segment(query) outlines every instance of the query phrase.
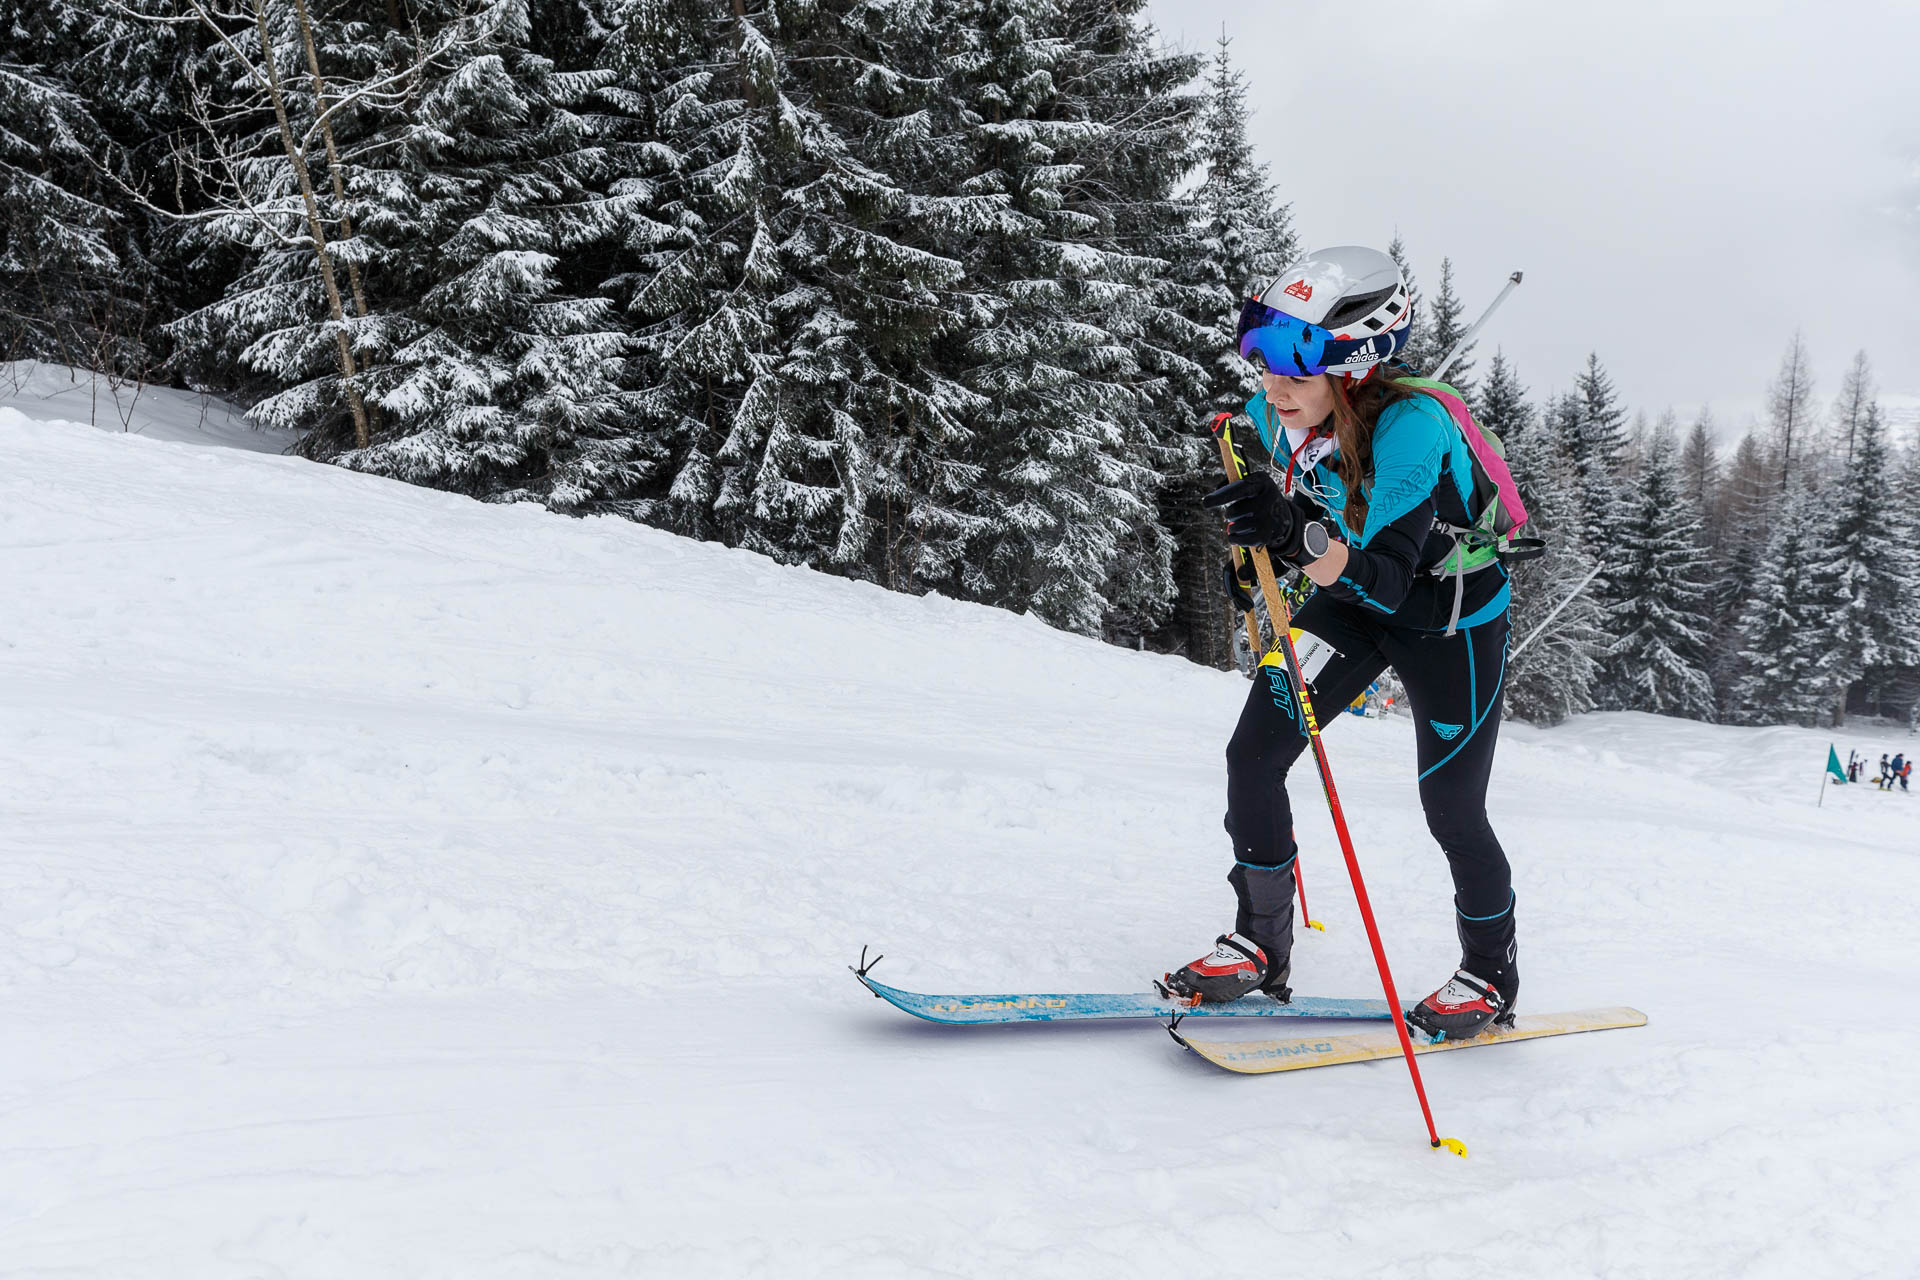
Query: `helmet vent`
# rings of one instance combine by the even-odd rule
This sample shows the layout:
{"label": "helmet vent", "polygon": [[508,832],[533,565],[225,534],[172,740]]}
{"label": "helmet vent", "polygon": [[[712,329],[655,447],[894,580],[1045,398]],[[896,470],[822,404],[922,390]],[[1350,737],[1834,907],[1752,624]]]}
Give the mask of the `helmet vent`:
{"label": "helmet vent", "polygon": [[1391,287],[1342,298],[1320,323],[1327,328],[1337,329],[1370,315],[1395,296],[1396,288]]}

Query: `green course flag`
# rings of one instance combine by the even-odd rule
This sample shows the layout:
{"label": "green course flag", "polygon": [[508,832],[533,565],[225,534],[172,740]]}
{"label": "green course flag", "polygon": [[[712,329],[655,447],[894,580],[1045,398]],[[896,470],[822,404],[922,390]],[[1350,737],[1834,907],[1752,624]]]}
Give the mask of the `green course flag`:
{"label": "green course flag", "polygon": [[1837,750],[1830,744],[1829,759],[1827,770],[1839,782],[1844,783],[1848,781],[1842,765],[1837,756]]}

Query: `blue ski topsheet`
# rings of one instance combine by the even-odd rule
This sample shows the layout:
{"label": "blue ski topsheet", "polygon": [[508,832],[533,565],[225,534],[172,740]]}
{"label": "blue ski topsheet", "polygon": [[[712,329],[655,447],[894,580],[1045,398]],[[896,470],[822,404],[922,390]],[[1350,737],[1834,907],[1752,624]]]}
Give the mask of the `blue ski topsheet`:
{"label": "blue ski topsheet", "polygon": [[1390,1016],[1386,1001],[1376,999],[1339,999],[1296,996],[1284,1004],[1256,994],[1231,1003],[1179,1006],[1152,993],[1068,994],[928,994],[895,989],[855,970],[856,975],[873,994],[920,1018],[945,1024],[967,1025],[1109,1019],[1188,1017],[1300,1017],[1387,1020]]}

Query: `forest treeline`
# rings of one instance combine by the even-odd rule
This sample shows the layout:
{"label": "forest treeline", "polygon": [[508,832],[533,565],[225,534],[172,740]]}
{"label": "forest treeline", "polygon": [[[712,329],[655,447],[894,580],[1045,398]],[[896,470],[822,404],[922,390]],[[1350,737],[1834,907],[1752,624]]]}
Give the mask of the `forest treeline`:
{"label": "forest treeline", "polygon": [[[1247,93],[1224,36],[1210,58],[1168,48],[1125,0],[0,0],[0,358],[54,360],[235,397],[317,460],[501,502],[536,501],[561,514],[613,514],[843,575],[1020,610],[1081,633],[1225,666],[1233,655],[1219,526],[1197,506],[1219,466],[1202,424],[1255,389],[1230,343],[1239,298],[1299,252],[1289,205],[1249,146]],[[1516,636],[1587,584],[1508,674],[1512,712],[1546,722],[1598,706],[1748,722],[1815,721],[1853,710],[1911,715],[1920,681],[1920,449],[1890,437],[1863,353],[1834,400],[1817,400],[1797,338],[1773,390],[1770,420],[1721,449],[1713,423],[1630,416],[1596,354],[1581,370],[1545,371],[1572,389],[1533,397],[1506,359],[1465,357],[1448,375],[1508,446],[1551,554],[1516,571]],[[1468,309],[1444,256],[1418,304],[1412,363],[1432,364],[1463,330]]]}

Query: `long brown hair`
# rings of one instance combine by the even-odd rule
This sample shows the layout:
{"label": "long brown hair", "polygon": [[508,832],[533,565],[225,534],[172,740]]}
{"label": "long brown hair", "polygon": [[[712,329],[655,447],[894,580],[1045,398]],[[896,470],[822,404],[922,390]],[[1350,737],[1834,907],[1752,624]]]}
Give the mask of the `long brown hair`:
{"label": "long brown hair", "polygon": [[[1357,537],[1364,531],[1369,501],[1362,487],[1371,471],[1373,459],[1372,437],[1381,415],[1390,404],[1420,393],[1418,389],[1402,384],[1384,369],[1355,385],[1351,378],[1330,376],[1333,391],[1331,422],[1338,453],[1330,462],[1346,489],[1346,504],[1340,518]],[[1396,371],[1405,372],[1404,366],[1395,366]]]}

